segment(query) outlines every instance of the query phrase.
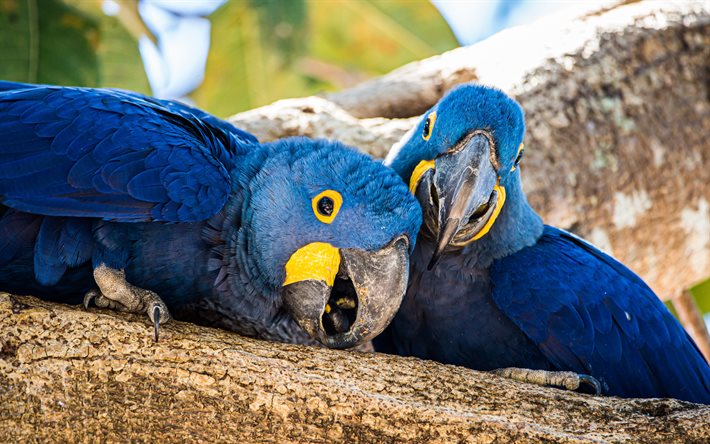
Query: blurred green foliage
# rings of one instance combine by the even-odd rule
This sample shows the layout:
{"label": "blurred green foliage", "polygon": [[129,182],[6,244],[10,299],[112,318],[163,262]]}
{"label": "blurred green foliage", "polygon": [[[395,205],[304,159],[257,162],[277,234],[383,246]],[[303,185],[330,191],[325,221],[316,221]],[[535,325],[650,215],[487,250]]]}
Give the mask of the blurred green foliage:
{"label": "blurred green foliage", "polygon": [[[209,17],[212,23],[211,43],[204,83],[191,95],[199,106],[217,115],[225,116],[287,97],[308,95],[349,86],[370,77],[383,74],[409,62],[433,55],[458,46],[455,37],[434,6],[428,0],[231,0]],[[69,85],[117,87],[143,92],[150,92],[138,49],[137,38],[150,33],[138,14],[136,0],[114,0],[121,6],[117,16],[105,16],[101,7],[103,0],[0,0],[0,78],[24,82]]]}
{"label": "blurred green foliage", "polygon": [[710,313],[710,279],[709,279],[695,286],[690,289],[691,293],[696,301],[701,312],[704,314]]}
{"label": "blurred green foliage", "polygon": [[220,116],[225,116],[287,97],[303,96],[350,86],[367,78],[383,74],[409,62],[431,56],[459,45],[447,24],[433,5],[426,0],[293,0],[286,2],[278,0],[232,0],[212,14],[212,38],[204,82],[192,95],[198,105]]}
{"label": "blurred green foliage", "polygon": [[138,49],[136,40],[116,18],[107,16],[101,11],[101,0],[0,0],[0,78],[23,82],[68,85],[120,87],[149,93],[148,84]]}
{"label": "blurred green foliage", "polygon": [[[706,316],[710,311],[710,278],[690,288],[689,290],[699,309],[703,316]],[[664,301],[666,306],[677,319],[678,315],[671,299]]]}

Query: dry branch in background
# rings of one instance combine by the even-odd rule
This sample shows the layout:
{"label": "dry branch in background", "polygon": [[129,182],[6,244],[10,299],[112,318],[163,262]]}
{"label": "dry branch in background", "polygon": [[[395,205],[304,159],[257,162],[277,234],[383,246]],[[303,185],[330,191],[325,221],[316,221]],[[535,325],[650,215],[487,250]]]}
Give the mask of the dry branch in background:
{"label": "dry branch in background", "polygon": [[[512,382],[485,373],[408,358],[334,351],[250,340],[233,334],[182,323],[168,324],[158,345],[151,341],[150,328],[143,317],[82,310],[0,293],[0,441],[216,441],[493,442],[708,442],[710,438],[710,407],[666,400],[625,400],[589,397]],[[710,7],[707,2],[638,2],[572,20],[556,19],[506,31],[484,42],[411,65],[358,88],[324,98],[293,99],[235,116],[233,122],[267,140],[295,134],[336,138],[379,156],[413,124],[415,119],[388,119],[421,113],[454,84],[474,79],[498,86],[515,96],[527,110],[528,130],[524,178],[531,201],[549,222],[576,231],[617,256],[645,278],[659,294],[670,296],[710,274],[710,107],[709,103]]]}

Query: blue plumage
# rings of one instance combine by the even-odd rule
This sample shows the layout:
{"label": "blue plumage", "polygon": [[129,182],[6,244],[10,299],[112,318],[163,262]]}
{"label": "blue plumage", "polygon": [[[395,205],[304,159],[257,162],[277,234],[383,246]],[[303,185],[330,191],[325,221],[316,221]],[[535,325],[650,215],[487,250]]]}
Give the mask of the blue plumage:
{"label": "blue plumage", "polygon": [[[483,370],[512,367],[567,371],[591,375],[599,380],[604,394],[628,397],[670,397],[710,404],[710,368],[692,340],[647,285],[627,267],[576,236],[544,224],[528,204],[521,187],[519,167],[525,122],[519,105],[498,90],[468,84],[452,91],[425,115],[413,134],[385,160],[403,177],[409,180],[419,161],[433,159],[433,168],[412,179],[426,219],[413,255],[408,292],[391,326],[374,342],[378,350],[421,357]],[[471,240],[486,220],[493,223],[481,238]],[[440,251],[439,263],[430,271],[426,268],[434,252]],[[434,111],[437,115],[433,128],[425,128],[425,122]],[[476,173],[466,173],[466,165],[472,165]]]}
{"label": "blue plumage", "polygon": [[[213,154],[222,149],[232,153],[244,148],[239,140],[233,137],[216,140],[212,135],[216,130],[196,119],[189,120],[169,113],[161,107],[122,92],[105,90],[95,97],[88,96],[83,89],[46,87],[5,92],[0,107],[0,131],[21,142],[11,142],[12,158],[6,158],[4,148],[0,160],[0,184],[6,205],[22,211],[50,215],[81,216],[85,214],[120,221],[142,221],[191,222],[203,220],[221,210],[230,192],[229,159],[226,155],[219,157]],[[81,108],[67,111],[80,104]],[[198,200],[201,191],[204,199]]]}
{"label": "blue plumage", "polygon": [[[413,242],[421,219],[418,205],[398,176],[364,155],[333,142],[294,138],[261,145],[253,136],[193,107],[118,90],[44,86],[0,82],[0,247],[0,289],[74,302],[95,285],[91,277],[92,270],[102,292],[100,279],[123,279],[123,269],[128,293],[143,294],[131,285],[160,294],[171,311],[248,334],[291,341],[310,342],[292,314],[300,307],[285,306],[281,294],[287,290],[285,264],[309,243],[328,243],[345,259],[351,250],[367,256],[385,248],[401,236]],[[326,225],[317,218],[311,200],[323,190],[335,190],[344,200],[337,219]],[[328,345],[345,346],[367,338],[351,333],[346,339],[317,338]],[[323,310],[333,283],[321,293],[299,288],[295,296],[325,297],[318,309]],[[401,297],[394,290],[381,292],[396,305]],[[350,274],[371,272],[365,267]],[[375,313],[370,321],[383,322]],[[359,322],[354,313],[349,322]]]}
{"label": "blue plumage", "polygon": [[710,370],[690,338],[646,284],[626,267],[584,241],[562,230],[547,226],[536,244],[493,263],[490,277],[496,283],[491,297],[513,322],[538,346],[554,368],[594,375],[605,385],[608,393],[634,397],[673,397],[700,402],[710,402]]}

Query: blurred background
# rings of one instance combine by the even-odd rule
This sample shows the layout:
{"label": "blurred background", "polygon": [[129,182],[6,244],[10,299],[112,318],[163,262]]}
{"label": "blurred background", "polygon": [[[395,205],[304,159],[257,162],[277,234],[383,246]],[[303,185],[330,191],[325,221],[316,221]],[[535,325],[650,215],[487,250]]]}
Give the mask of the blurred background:
{"label": "blurred background", "polygon": [[270,103],[281,98],[303,96],[348,87],[368,78],[383,74],[407,63],[478,41],[504,28],[529,21],[547,13],[571,5],[562,1],[496,0],[485,1],[435,0],[217,0],[0,0],[0,46],[4,59],[0,69],[0,77],[24,82],[126,88],[163,98],[188,100],[217,115],[223,116]]}
{"label": "blurred background", "polygon": [[[304,96],[346,88],[367,79],[384,74],[409,62],[426,58],[462,45],[472,44],[506,28],[532,21],[547,14],[575,6],[576,2],[542,0],[193,0],[0,0],[0,79],[37,83],[125,88],[159,97],[187,101],[221,117],[290,97]],[[710,326],[710,280],[691,289],[706,320]]]}

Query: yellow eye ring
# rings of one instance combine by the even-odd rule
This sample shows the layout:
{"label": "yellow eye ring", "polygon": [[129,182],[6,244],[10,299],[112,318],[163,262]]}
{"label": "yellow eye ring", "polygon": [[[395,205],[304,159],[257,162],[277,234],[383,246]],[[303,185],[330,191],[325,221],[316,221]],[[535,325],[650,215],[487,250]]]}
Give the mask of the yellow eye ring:
{"label": "yellow eye ring", "polygon": [[429,114],[424,124],[422,135],[423,138],[426,142],[430,139],[437,116],[435,111]]}
{"label": "yellow eye ring", "polygon": [[330,224],[336,217],[342,205],[343,200],[341,195],[339,192],[332,190],[325,190],[312,199],[312,208],[315,215],[318,220],[326,224]]}

